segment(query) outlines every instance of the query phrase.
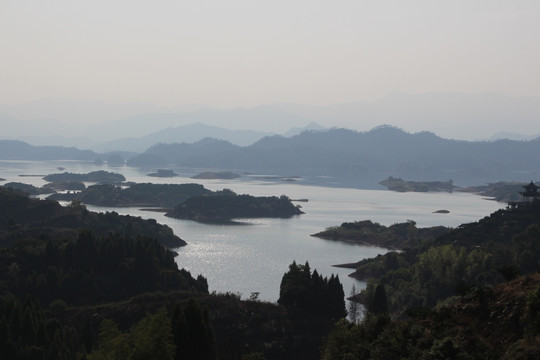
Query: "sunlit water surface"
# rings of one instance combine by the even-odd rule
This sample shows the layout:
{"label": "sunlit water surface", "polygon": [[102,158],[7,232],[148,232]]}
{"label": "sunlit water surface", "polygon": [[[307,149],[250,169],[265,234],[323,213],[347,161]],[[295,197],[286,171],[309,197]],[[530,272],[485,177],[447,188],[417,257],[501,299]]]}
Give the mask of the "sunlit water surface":
{"label": "sunlit water surface", "polygon": [[[286,195],[292,199],[308,199],[308,202],[298,202],[305,214],[288,219],[240,219],[245,225],[211,225],[165,217],[163,213],[146,211],[135,208],[86,206],[93,211],[112,211],[154,219],[171,227],[174,233],[186,241],[189,245],[174,250],[179,253],[175,261],[194,275],[203,274],[208,280],[210,291],[239,293],[245,299],[255,292],[260,292],[259,299],[277,302],[281,278],[292,261],[303,263],[308,261],[311,267],[323,275],[338,274],[347,295],[354,284],[358,290],[366,285],[347,276],[352,270],[333,267],[332,265],[353,262],[385,253],[384,249],[319,239],[310,235],[346,221],[371,220],[386,225],[413,220],[421,227],[440,225],[455,227],[461,224],[477,220],[506,205],[467,193],[399,193],[381,190],[366,190],[302,185],[302,180],[294,183],[253,180],[196,180],[185,177],[163,178],[150,177],[138,169],[126,167],[110,168],[91,164],[68,161],[42,162],[0,161],[0,177],[10,181],[17,181],[41,186],[46,183],[41,177],[19,175],[42,175],[61,172],[85,173],[101,169],[122,173],[128,181],[162,183],[199,183],[212,190],[230,189],[239,194],[249,194],[257,196],[275,196]],[[433,213],[441,209],[450,210],[448,214]]]}

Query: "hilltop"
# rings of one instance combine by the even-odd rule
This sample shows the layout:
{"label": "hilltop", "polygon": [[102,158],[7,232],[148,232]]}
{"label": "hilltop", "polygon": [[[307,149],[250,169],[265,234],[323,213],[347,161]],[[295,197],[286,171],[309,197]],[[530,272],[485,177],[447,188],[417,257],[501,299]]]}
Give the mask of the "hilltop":
{"label": "hilltop", "polygon": [[0,187],[0,246],[5,247],[19,240],[45,234],[52,237],[74,236],[82,229],[90,229],[98,235],[105,235],[111,233],[119,233],[134,237],[138,235],[144,235],[156,238],[162,244],[169,247],[177,247],[186,245],[187,243],[173,233],[172,229],[165,225],[158,224],[155,220],[145,220],[141,218],[127,215],[120,215],[115,212],[97,213],[89,211],[80,203],[74,202],[69,206],[64,207],[54,200],[47,200],[31,199],[24,193],[7,188]]}

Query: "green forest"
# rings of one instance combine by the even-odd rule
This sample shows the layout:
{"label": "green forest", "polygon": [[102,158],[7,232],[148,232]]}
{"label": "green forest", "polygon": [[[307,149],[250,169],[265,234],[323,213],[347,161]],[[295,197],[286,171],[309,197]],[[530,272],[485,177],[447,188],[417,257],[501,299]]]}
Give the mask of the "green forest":
{"label": "green forest", "polygon": [[232,219],[239,218],[255,218],[259,217],[282,218],[286,218],[298,215],[303,214],[299,207],[294,205],[287,196],[256,197],[249,195],[238,195],[229,191],[225,191],[217,196],[195,196],[190,198],[176,206],[173,210],[167,213],[166,216],[175,218],[195,220],[200,222],[219,223],[233,223]]}
{"label": "green forest", "polygon": [[[0,359],[398,359],[537,359],[540,349],[540,203],[536,201],[495,212],[477,222],[462,225],[454,229],[418,229],[412,221],[387,227],[371,222],[345,223],[335,229],[336,241],[360,231],[375,236],[410,240],[399,250],[348,265],[356,278],[368,281],[367,289],[349,294],[355,301],[345,304],[343,288],[338,276],[323,277],[308,264],[292,263],[282,277],[277,304],[260,301],[256,292],[243,301],[236,293],[209,293],[205,275],[193,275],[176,264],[173,253],[163,245],[173,231],[153,221],[112,213],[94,214],[76,201],[62,208],[56,201],[31,199],[21,191],[2,187],[0,196]],[[204,197],[218,202],[231,195]],[[284,204],[291,201],[283,197],[271,200]]]}
{"label": "green forest", "polygon": [[[203,275],[194,276],[176,265],[173,252],[163,246],[165,233],[153,232],[153,236],[143,234],[143,228],[162,227],[154,221],[122,216],[114,213],[98,214],[88,211],[79,202],[63,207],[54,201],[32,199],[20,191],[2,187],[0,191],[0,235],[5,239],[0,250],[0,358],[5,359],[300,359],[317,358],[325,337],[335,322],[346,314],[342,284],[337,277],[325,278],[311,271],[307,263],[301,267],[300,276],[296,264],[292,264],[280,287],[282,294],[277,304],[259,301],[256,292],[246,301],[233,293],[208,293],[208,284]],[[301,299],[319,299],[318,303],[290,302],[299,287]],[[78,226],[66,227],[69,218]],[[330,300],[333,305],[327,310],[324,305]],[[100,231],[102,225],[110,231]]]}
{"label": "green forest", "polygon": [[420,245],[422,241],[436,237],[447,233],[451,229],[441,226],[436,226],[428,228],[418,228],[415,222],[411,220],[403,223],[399,223],[388,226],[389,227],[367,220],[362,221],[348,222],[343,223],[339,226],[333,226],[328,228],[321,232],[312,235],[312,236],[330,240],[345,241],[365,245],[371,245],[391,249],[401,250],[407,248],[412,248]]}
{"label": "green forest", "polygon": [[540,307],[540,202],[535,201],[515,208],[500,210],[477,222],[465,224],[442,235],[421,241],[418,246],[364,260],[347,266],[356,269],[351,276],[368,281],[367,289],[351,295],[366,307],[366,317],[361,321],[341,321],[331,333],[323,351],[322,359],[386,359],[390,358],[411,359],[536,359],[540,353]]}

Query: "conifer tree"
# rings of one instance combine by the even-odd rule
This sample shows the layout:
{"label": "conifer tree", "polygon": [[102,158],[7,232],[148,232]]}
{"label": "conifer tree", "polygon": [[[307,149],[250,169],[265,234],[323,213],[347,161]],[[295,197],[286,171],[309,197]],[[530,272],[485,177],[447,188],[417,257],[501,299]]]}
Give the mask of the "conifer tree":
{"label": "conifer tree", "polygon": [[185,359],[202,360],[211,360],[215,359],[215,352],[213,331],[210,325],[208,311],[204,309],[194,300],[191,298],[185,306],[176,305],[173,313],[172,326],[174,341],[176,347],[175,360]]}
{"label": "conifer tree", "polygon": [[385,289],[383,284],[379,283],[376,288],[371,302],[369,308],[370,313],[375,315],[388,314],[388,305],[386,293]]}

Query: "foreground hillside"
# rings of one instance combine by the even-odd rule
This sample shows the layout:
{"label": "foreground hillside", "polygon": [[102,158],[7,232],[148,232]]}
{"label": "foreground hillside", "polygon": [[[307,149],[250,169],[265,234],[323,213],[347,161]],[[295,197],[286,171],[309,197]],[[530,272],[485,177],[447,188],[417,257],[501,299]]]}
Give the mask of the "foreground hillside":
{"label": "foreground hillside", "polygon": [[363,260],[350,266],[355,269],[351,276],[368,281],[368,287],[358,296],[366,304],[371,299],[377,284],[384,284],[388,297],[389,312],[401,314],[408,309],[418,307],[432,307],[449,296],[462,295],[476,288],[496,285],[520,275],[535,273],[540,267],[540,200],[514,209],[499,210],[477,222],[465,224],[441,236],[431,239],[427,239],[418,246],[399,252],[390,252],[372,259]]}
{"label": "foreground hillside", "polygon": [[292,264],[281,285],[279,305],[260,302],[257,293],[251,294],[250,299],[242,301],[237,293],[208,294],[208,284],[203,275],[195,277],[175,263],[174,253],[162,246],[155,238],[143,234],[154,232],[155,222],[113,214],[95,214],[76,203],[63,208],[54,201],[32,199],[14,190],[0,189],[0,233],[8,239],[0,244],[0,359],[230,359],[317,359],[325,336],[337,320],[345,315],[345,305],[342,285],[337,277],[325,278],[305,265]]}
{"label": "foreground hillside", "polygon": [[17,240],[26,237],[34,237],[43,234],[54,237],[61,236],[75,236],[82,228],[89,228],[95,233],[101,235],[112,233],[122,233],[130,236],[143,235],[154,237],[162,244],[169,247],[177,247],[186,245],[185,241],[176,236],[168,226],[159,224],[154,220],[144,220],[138,217],[120,215],[115,212],[99,213],[91,212],[79,203],[73,202],[70,206],[64,207],[54,200],[45,200],[31,199],[24,193],[8,188],[0,187],[0,247],[8,246]]}
{"label": "foreground hillside", "polygon": [[378,359],[382,360],[391,359],[505,359],[509,360],[526,359],[539,359],[540,352],[540,274],[533,274],[490,288],[479,288],[465,296],[447,299],[444,303],[433,309],[426,308],[409,311],[407,320],[391,320],[388,314],[370,315],[361,324],[353,324],[343,320],[330,335],[323,351],[322,359]]}
{"label": "foreground hillside", "polygon": [[[540,356],[540,265],[540,202],[535,201],[517,208],[498,211],[477,222],[466,224],[437,236],[434,232],[400,252],[393,252],[354,264],[355,276],[369,280],[367,289],[355,297],[366,305],[366,316],[362,319],[354,302],[349,307],[349,320],[345,320],[344,292],[338,277],[324,278],[309,266],[293,263],[282,277],[278,304],[259,302],[257,293],[252,293],[249,300],[241,300],[238,294],[209,294],[206,279],[201,274],[196,278],[176,264],[173,253],[165,248],[154,237],[131,233],[125,218],[111,214],[122,226],[112,227],[117,223],[79,222],[94,215],[76,202],[64,209],[55,202],[31,199],[17,192],[0,189],[0,230],[11,237],[0,250],[0,359],[232,359],[236,360],[263,359],[535,359]],[[395,230],[415,230],[412,222],[392,229],[364,223],[371,228],[395,234]],[[140,222],[140,232],[152,226],[152,221]],[[111,231],[97,233],[101,226]],[[76,228],[65,227],[72,221]]]}

